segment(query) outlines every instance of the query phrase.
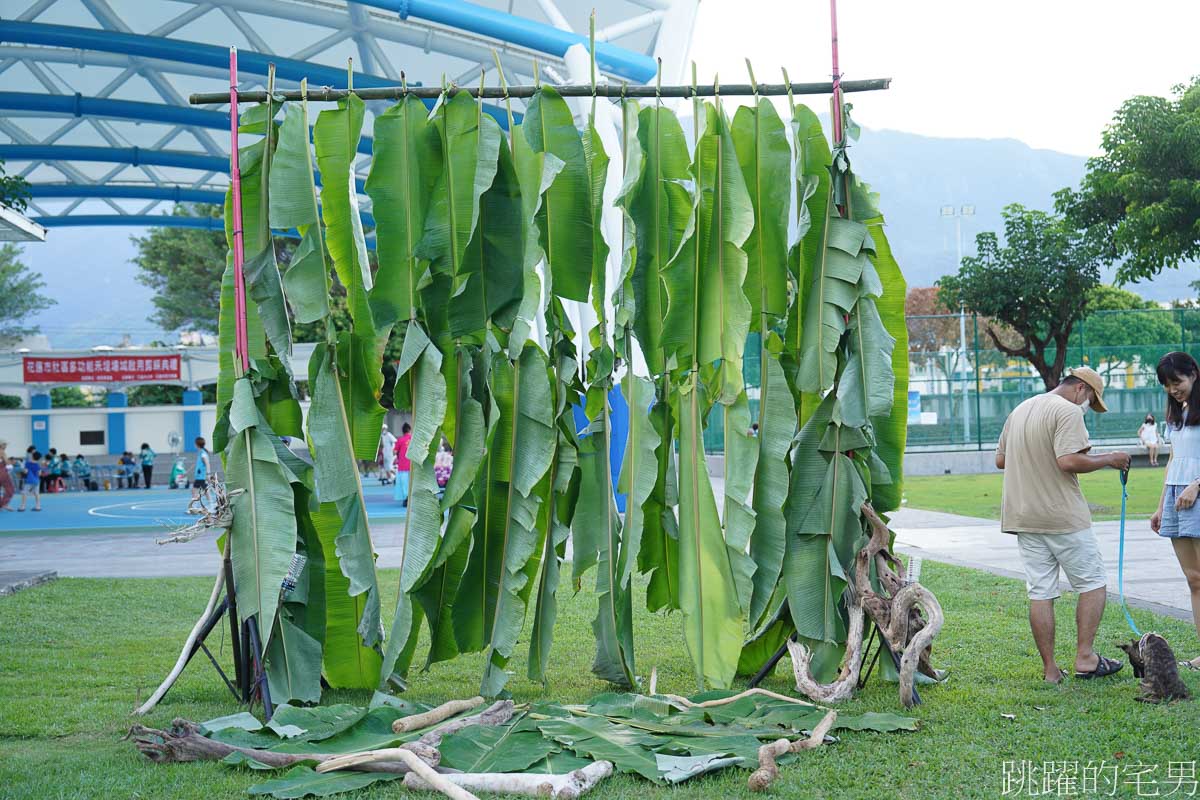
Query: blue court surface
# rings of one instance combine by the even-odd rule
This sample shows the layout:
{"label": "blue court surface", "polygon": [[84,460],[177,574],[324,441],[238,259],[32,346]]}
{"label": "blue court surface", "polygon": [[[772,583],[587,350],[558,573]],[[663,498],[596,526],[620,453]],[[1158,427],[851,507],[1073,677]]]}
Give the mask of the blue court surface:
{"label": "blue court surface", "polygon": [[[165,529],[189,524],[197,518],[186,515],[191,491],[156,487],[151,489],[56,493],[42,495],[42,512],[31,512],[32,503],[27,500],[25,513],[0,512],[0,534],[119,532],[125,530]],[[368,515],[373,522],[404,518],[406,510],[392,500],[392,486],[381,486],[376,479],[365,479],[363,486]],[[19,508],[20,498],[16,497],[10,505]]]}

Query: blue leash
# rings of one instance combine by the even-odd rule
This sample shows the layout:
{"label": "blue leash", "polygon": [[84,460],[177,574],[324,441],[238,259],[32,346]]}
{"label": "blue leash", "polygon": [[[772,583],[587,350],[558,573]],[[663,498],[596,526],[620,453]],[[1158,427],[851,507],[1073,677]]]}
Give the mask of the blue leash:
{"label": "blue leash", "polygon": [[1126,515],[1128,470],[1122,470],[1120,476],[1122,488],[1118,566],[1118,580],[1120,603],[1121,607],[1129,626],[1136,636],[1141,637],[1142,633],[1138,628],[1133,619],[1126,604],[1123,583],[1123,569],[1125,541]]}

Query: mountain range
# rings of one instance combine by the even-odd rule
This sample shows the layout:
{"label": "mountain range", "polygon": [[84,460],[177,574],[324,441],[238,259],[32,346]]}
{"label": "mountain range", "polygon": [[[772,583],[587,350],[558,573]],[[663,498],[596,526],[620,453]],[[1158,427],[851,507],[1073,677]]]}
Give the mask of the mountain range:
{"label": "mountain range", "polygon": [[[956,220],[940,216],[943,206],[974,205],[975,215],[961,218],[963,254],[973,254],[975,234],[984,231],[1002,232],[1001,208],[1016,201],[1032,208],[1051,210],[1055,190],[1079,184],[1085,169],[1084,157],[1031,148],[1018,140],[941,138],[888,130],[864,130],[849,152],[855,172],[879,194],[890,243],[911,287],[927,286],[956,268]],[[48,294],[59,302],[36,319],[55,348],[87,347],[99,344],[117,344],[126,333],[137,343],[164,336],[148,318],[153,312],[151,290],[137,282],[130,237],[145,232],[138,229],[104,228],[53,228],[46,243],[25,246],[25,262],[44,277]],[[1191,268],[1168,271],[1153,281],[1128,287],[1150,299],[1161,301],[1194,296],[1188,285],[1196,276]]]}

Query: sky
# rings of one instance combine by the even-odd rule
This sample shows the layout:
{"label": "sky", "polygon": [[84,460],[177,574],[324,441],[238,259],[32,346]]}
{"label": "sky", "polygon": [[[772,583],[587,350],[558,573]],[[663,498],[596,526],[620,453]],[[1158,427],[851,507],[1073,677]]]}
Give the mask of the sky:
{"label": "sky", "polygon": [[[1015,138],[1032,146],[1085,156],[1098,155],[1103,129],[1124,99],[1141,94],[1169,95],[1172,86],[1200,73],[1200,52],[1195,44],[1200,25],[1200,0],[847,0],[838,5],[841,70],[845,80],[892,77],[892,89],[850,96],[856,120],[864,126],[946,137]],[[717,72],[724,84],[747,81],[744,57],[749,54],[759,82],[781,82],[780,68],[786,66],[793,82],[827,80],[831,72],[828,4],[823,0],[701,0],[691,50],[703,82]]]}

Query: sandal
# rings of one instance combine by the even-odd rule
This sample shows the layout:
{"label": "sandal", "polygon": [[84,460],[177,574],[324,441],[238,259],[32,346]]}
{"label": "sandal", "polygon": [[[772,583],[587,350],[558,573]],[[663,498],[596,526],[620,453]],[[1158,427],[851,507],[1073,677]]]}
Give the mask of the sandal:
{"label": "sandal", "polygon": [[1182,660],[1178,662],[1178,666],[1184,668],[1192,670],[1200,670],[1200,664],[1198,664],[1194,661],[1182,661]]}
{"label": "sandal", "polygon": [[1054,681],[1050,681],[1049,679],[1043,679],[1045,683],[1052,685],[1058,686],[1063,684],[1068,676],[1066,671],[1060,668],[1059,673],[1058,680]]}
{"label": "sandal", "polygon": [[1096,668],[1090,672],[1082,672],[1076,671],[1073,676],[1078,679],[1090,679],[1108,676],[1114,674],[1123,668],[1124,663],[1120,661],[1104,657],[1097,654],[1098,658],[1098,662]]}

